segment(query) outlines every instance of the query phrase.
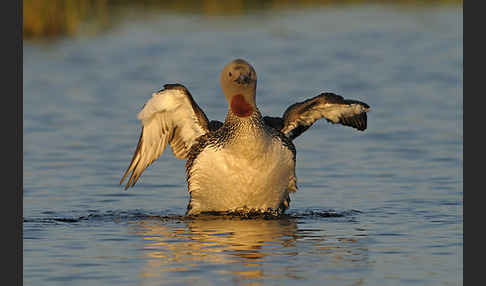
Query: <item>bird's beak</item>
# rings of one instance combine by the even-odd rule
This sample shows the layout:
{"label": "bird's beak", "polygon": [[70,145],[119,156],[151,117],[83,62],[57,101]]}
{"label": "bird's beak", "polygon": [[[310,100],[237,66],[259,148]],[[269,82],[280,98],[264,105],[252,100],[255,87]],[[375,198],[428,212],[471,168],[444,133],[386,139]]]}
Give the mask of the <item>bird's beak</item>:
{"label": "bird's beak", "polygon": [[235,81],[240,84],[249,84],[251,80],[250,76],[248,75],[250,74],[240,74],[240,75]]}

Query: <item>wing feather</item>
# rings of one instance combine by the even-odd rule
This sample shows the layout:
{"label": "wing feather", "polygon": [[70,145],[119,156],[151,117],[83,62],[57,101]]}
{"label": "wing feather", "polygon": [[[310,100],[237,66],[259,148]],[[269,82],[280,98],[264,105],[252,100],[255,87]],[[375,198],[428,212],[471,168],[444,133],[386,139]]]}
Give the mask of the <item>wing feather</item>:
{"label": "wing feather", "polygon": [[142,122],[142,129],[136,150],[129,165],[120,182],[121,185],[126,177],[131,174],[125,188],[133,187],[145,169],[157,159],[158,159],[169,144],[175,156],[180,159],[185,159],[190,149],[196,141],[197,138],[209,131],[208,127],[209,121],[204,113],[193,99],[190,93],[184,86],[177,84],[166,84],[159,92],[153,93],[151,98],[146,102],[143,108],[138,115],[138,119]]}
{"label": "wing feather", "polygon": [[323,93],[310,99],[292,105],[284,112],[283,119],[283,127],[279,130],[292,140],[304,132],[317,120],[324,118],[329,122],[336,124],[340,124],[352,127],[360,131],[364,131],[367,127],[367,112],[371,109],[369,105],[361,101],[344,99],[342,96],[331,93]]}

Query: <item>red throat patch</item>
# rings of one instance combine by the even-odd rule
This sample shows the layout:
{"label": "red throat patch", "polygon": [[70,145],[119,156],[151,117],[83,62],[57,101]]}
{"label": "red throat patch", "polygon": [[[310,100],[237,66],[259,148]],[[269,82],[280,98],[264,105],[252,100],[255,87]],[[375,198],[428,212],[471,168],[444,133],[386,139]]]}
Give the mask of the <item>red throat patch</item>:
{"label": "red throat patch", "polygon": [[246,117],[252,114],[253,112],[253,107],[246,102],[242,94],[238,94],[234,96],[233,95],[230,106],[233,113],[238,116],[241,117]]}

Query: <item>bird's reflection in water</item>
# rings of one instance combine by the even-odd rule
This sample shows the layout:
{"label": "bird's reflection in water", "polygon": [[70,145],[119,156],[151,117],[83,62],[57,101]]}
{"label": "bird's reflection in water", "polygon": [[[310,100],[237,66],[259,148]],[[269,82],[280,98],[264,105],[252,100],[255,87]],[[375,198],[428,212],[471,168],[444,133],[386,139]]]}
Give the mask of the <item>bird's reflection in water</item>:
{"label": "bird's reflection in water", "polygon": [[[260,266],[266,256],[284,253],[289,256],[296,255],[295,248],[297,225],[294,220],[282,218],[276,219],[245,219],[234,217],[219,217],[210,215],[176,221],[145,220],[136,222],[136,227],[138,234],[143,236],[144,243],[144,255],[147,262],[142,271],[142,277],[167,278],[167,274],[174,271],[189,278],[188,276],[194,276],[195,282],[202,271],[217,271],[218,275],[230,273],[236,285],[241,285],[252,280],[257,280],[263,277],[263,271]],[[216,270],[210,267],[214,264],[219,265]]]}
{"label": "bird's reflection in water", "polygon": [[[180,281],[181,277],[188,283],[195,285],[200,285],[202,276],[206,280],[210,278],[215,284],[226,285],[229,279],[233,285],[263,285],[263,278],[278,278],[296,280],[305,279],[300,263],[291,259],[299,260],[298,255],[309,255],[316,256],[315,251],[327,254],[334,248],[339,251],[343,245],[326,244],[326,238],[315,231],[304,230],[298,231],[297,220],[286,217],[275,219],[246,219],[234,217],[207,216],[192,218],[183,218],[176,220],[166,220],[150,219],[138,221],[132,224],[136,231],[143,239],[143,256],[144,264],[140,274],[144,281],[143,285],[157,285],[161,282]],[[297,246],[297,240],[302,240],[302,244],[311,243],[312,247],[301,248]],[[353,253],[354,258],[358,257]]]}

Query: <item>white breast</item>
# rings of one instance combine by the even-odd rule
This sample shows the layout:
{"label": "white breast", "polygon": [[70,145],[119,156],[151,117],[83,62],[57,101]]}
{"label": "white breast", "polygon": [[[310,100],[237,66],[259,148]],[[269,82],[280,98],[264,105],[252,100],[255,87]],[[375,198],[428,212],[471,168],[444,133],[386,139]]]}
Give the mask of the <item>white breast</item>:
{"label": "white breast", "polygon": [[188,184],[191,195],[191,204],[192,208],[188,214],[192,214],[207,211],[236,211],[242,209],[257,210],[278,209],[283,200],[287,199],[289,182],[295,175],[295,164],[292,153],[289,149],[282,145],[280,141],[266,134],[258,137],[240,138],[237,142],[218,149],[209,147],[202,151],[195,160],[191,169]]}

